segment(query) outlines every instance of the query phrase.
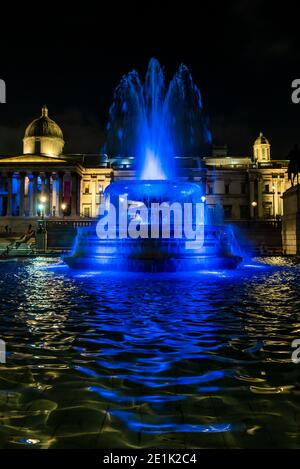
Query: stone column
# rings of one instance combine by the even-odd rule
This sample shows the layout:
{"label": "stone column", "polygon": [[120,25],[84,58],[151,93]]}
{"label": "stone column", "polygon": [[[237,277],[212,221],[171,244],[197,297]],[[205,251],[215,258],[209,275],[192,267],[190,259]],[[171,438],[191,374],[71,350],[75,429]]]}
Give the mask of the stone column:
{"label": "stone column", "polygon": [[51,216],[58,216],[58,212],[57,191],[57,186],[56,188],[57,182],[57,174],[53,174],[52,177],[52,193],[51,204],[50,208]]}
{"label": "stone column", "polygon": [[58,196],[59,202],[58,213],[60,217],[63,217],[63,212],[61,207],[63,203],[63,186],[64,176],[64,172],[60,172],[58,173],[59,181],[59,198]]}
{"label": "stone column", "polygon": [[281,193],[279,197],[279,213],[281,217],[283,214],[283,201],[282,196],[283,198],[283,194],[285,191],[284,182],[284,178],[280,178],[280,193]]}
{"label": "stone column", "polygon": [[45,195],[46,190],[45,187],[45,174],[41,174],[40,176],[41,180],[41,194],[44,195]]}
{"label": "stone column", "polygon": [[33,186],[32,179],[32,173],[31,176],[28,176],[28,198],[29,216],[32,217],[33,215],[33,203],[32,184]]}
{"label": "stone column", "polygon": [[25,214],[25,183],[26,173],[22,172],[20,174],[20,201],[19,212],[19,216],[23,217]]}
{"label": "stone column", "polygon": [[72,172],[71,177],[71,215],[72,217],[76,217],[77,213],[77,198],[78,182],[77,173]]}
{"label": "stone column", "polygon": [[[278,180],[276,179],[274,180],[273,181],[273,185],[275,186],[274,193],[275,191],[274,198],[273,216],[274,217],[274,219],[279,212],[278,195]],[[273,192],[273,189],[272,190]]]}
{"label": "stone column", "polygon": [[51,199],[51,188],[50,186],[51,182],[50,177],[51,179],[51,173],[47,172],[46,174],[45,172],[45,194],[46,198],[45,209],[45,215],[48,216],[50,215],[51,211],[52,200]]}
{"label": "stone column", "polygon": [[7,186],[8,190],[7,205],[7,216],[12,216],[12,178],[13,174],[14,173],[11,172],[7,173]]}
{"label": "stone column", "polygon": [[92,200],[91,217],[95,217],[96,215],[96,201],[97,193],[96,195],[97,189],[96,187],[97,179],[95,180],[96,179],[92,177],[90,184],[91,186],[91,194]]}
{"label": "stone column", "polygon": [[82,179],[80,175],[77,175],[77,215],[80,216],[81,214],[81,188],[82,184],[81,183]]}
{"label": "stone column", "polygon": [[262,197],[262,182],[260,178],[258,176],[257,183],[257,193],[258,201],[257,199],[258,207],[257,205],[258,211],[258,218],[262,218],[263,214],[263,210]]}
{"label": "stone column", "polygon": [[37,172],[33,172],[32,175],[32,216],[36,216],[37,214],[37,207],[38,199],[37,201],[38,191],[38,177],[39,173]]}
{"label": "stone column", "polygon": [[250,179],[250,190],[249,194],[250,200],[250,217],[253,218],[255,217],[255,208],[253,207],[252,202],[258,202],[255,199],[254,182],[254,180]]}

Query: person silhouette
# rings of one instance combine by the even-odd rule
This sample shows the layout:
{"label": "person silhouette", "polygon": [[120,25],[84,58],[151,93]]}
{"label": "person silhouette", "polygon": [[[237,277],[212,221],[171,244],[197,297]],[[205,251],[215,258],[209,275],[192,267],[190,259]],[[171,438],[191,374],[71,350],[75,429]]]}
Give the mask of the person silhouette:
{"label": "person silhouette", "polygon": [[298,144],[296,143],[293,148],[290,152],[288,156],[289,161],[288,170],[288,178],[291,182],[292,186],[294,186],[295,180],[296,177],[297,185],[299,184],[300,160],[300,151],[298,147]]}

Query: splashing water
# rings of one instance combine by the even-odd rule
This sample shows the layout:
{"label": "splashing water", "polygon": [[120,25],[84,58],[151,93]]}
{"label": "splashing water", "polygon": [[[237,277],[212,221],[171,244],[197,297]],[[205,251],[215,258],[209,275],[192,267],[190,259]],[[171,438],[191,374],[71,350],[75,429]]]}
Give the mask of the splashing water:
{"label": "splashing water", "polygon": [[[104,193],[106,203],[104,216],[100,218],[98,223],[80,230],[71,256],[64,257],[64,261],[73,268],[116,271],[120,269],[124,271],[153,272],[182,271],[223,268],[229,269],[236,268],[242,260],[241,256],[232,254],[231,243],[233,236],[224,225],[216,221],[208,224],[203,201],[205,191],[203,182],[199,183],[176,181],[175,167],[176,157],[201,157],[212,140],[203,111],[200,91],[194,83],[186,66],[181,65],[167,87],[163,71],[157,60],[151,58],[143,86],[136,70],[124,75],[115,92],[114,101],[110,109],[107,142],[105,151],[112,157],[134,157],[137,179],[127,181],[113,181]],[[173,215],[163,216],[158,205],[173,211]],[[120,205],[129,202],[126,213],[120,216]],[[190,229],[184,230],[188,226],[186,213],[190,209]],[[106,215],[109,215],[110,227],[103,229],[107,222]],[[169,204],[173,200],[173,209]],[[135,210],[134,216],[129,210]],[[177,208],[175,217],[174,204]],[[158,210],[157,215],[151,216]]]}
{"label": "splashing water", "polygon": [[114,94],[114,101],[110,109],[107,130],[107,140],[105,151],[113,157],[119,156],[126,157],[135,156],[138,179],[157,180],[171,179],[175,174],[174,156],[202,156],[211,143],[211,136],[203,110],[200,91],[193,81],[191,74],[185,65],[181,65],[168,86],[166,86],[164,74],[159,62],[155,59],[151,59],[149,63],[144,84],[143,85],[137,72],[133,71],[123,76]]}

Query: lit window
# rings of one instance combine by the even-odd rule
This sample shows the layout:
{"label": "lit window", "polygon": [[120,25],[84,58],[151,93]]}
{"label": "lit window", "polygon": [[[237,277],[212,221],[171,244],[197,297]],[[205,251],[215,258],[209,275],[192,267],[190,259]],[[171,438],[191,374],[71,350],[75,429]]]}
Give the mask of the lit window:
{"label": "lit window", "polygon": [[271,218],[272,214],[272,203],[268,202],[265,202],[263,205],[263,214],[264,218]]}
{"label": "lit window", "polygon": [[90,216],[90,207],[84,207],[83,212],[84,210],[84,217],[85,217],[89,218]]}

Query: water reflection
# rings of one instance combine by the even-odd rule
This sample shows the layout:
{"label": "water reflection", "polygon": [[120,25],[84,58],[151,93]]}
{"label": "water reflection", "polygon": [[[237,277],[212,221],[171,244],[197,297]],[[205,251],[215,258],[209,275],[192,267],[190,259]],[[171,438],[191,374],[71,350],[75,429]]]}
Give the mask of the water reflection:
{"label": "water reflection", "polygon": [[186,276],[178,274],[158,275],[123,274],[113,275],[88,272],[72,272],[56,261],[43,259],[16,263],[0,263],[1,308],[0,337],[7,341],[8,363],[0,366],[0,446],[5,448],[29,445],[36,447],[138,447],[176,448],[215,447],[299,447],[299,368],[291,362],[291,343],[300,333],[300,295],[299,290],[300,268],[296,263],[279,259],[250,264],[235,272],[204,272]]}

